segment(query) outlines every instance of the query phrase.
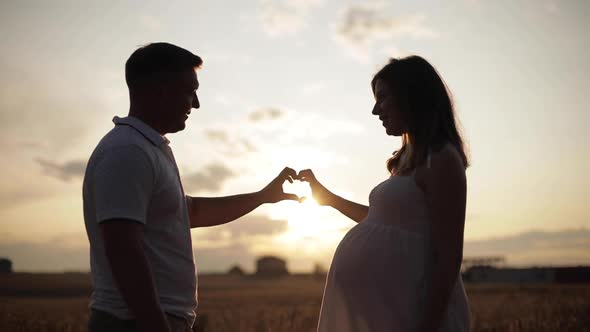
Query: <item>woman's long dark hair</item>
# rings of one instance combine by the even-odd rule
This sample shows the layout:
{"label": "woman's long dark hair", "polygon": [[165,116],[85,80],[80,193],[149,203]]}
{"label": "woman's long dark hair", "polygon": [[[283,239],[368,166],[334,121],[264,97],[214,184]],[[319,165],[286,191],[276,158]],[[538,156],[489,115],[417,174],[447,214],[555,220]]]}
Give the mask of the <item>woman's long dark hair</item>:
{"label": "woman's long dark hair", "polygon": [[452,144],[458,151],[463,161],[465,169],[469,166],[468,158],[465,152],[463,140],[457,128],[454,109],[450,94],[445,84],[433,66],[421,57],[414,55],[400,59],[392,58],[373,78],[371,84],[374,93],[376,80],[383,80],[393,89],[392,93],[396,96],[406,99],[408,107],[404,116],[407,122],[407,132],[402,135],[402,146],[387,162],[387,169],[392,175],[408,172],[424,162],[429,150],[438,151],[447,143]]}

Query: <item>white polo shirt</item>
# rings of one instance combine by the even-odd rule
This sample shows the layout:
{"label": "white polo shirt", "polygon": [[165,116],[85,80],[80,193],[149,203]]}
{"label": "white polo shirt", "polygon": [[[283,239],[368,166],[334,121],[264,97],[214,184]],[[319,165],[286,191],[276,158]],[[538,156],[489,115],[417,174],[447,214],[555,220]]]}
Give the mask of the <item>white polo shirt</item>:
{"label": "white polo shirt", "polygon": [[192,248],[189,216],[187,202],[188,197],[184,194],[177,167],[168,140],[136,117],[116,118],[112,119],[116,126],[100,141],[90,157],[86,170],[83,186],[83,202],[85,225],[90,245],[91,270],[94,288],[91,298],[90,307],[110,313],[122,319],[134,318],[116,286],[107,260],[98,224],[109,219],[125,219],[143,224],[146,254],[151,266],[157,291],[163,310],[174,315],[184,317],[192,324],[195,319],[195,312],[197,305],[197,280]]}

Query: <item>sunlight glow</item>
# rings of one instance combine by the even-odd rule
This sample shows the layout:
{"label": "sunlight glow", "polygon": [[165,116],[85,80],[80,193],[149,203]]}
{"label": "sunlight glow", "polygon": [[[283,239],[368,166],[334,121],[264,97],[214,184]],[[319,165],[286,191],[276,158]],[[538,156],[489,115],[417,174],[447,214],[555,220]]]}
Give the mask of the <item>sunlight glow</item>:
{"label": "sunlight glow", "polygon": [[346,219],[335,215],[331,208],[321,206],[312,198],[311,191],[308,184],[303,182],[296,181],[292,184],[286,182],[283,187],[286,193],[293,193],[301,197],[306,197],[306,200],[300,203],[293,201],[287,201],[273,206],[270,211],[270,217],[274,219],[282,219],[288,221],[288,231],[280,236],[280,241],[286,244],[297,244],[304,241],[309,245],[315,243],[318,245],[332,245],[341,238],[345,230],[350,227]]}

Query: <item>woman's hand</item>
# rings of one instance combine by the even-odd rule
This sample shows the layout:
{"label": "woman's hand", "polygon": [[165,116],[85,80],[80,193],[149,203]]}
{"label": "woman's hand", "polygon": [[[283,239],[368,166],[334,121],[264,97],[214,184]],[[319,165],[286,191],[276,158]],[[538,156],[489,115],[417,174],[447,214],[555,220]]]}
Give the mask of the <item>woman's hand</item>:
{"label": "woman's hand", "polygon": [[260,191],[263,203],[275,203],[284,200],[289,200],[300,201],[300,199],[297,195],[289,193],[285,193],[282,186],[285,181],[289,181],[291,183],[298,178],[296,171],[286,166],[277,177],[268,184],[265,188]]}
{"label": "woman's hand", "polygon": [[318,204],[323,206],[330,205],[329,201],[333,195],[333,194],[318,181],[314,174],[310,169],[306,169],[299,172],[297,176],[297,180],[308,182],[312,191],[313,198]]}

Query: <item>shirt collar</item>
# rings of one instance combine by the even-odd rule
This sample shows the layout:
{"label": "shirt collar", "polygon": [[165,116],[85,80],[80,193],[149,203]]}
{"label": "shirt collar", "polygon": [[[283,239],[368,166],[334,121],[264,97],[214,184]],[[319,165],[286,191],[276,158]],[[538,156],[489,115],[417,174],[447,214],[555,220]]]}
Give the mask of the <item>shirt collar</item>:
{"label": "shirt collar", "polygon": [[116,125],[127,125],[132,127],[138,131],[153,144],[156,146],[167,145],[171,142],[167,138],[161,135],[155,130],[144,122],[137,118],[132,116],[128,116],[123,118],[116,116],[113,118],[113,122]]}

